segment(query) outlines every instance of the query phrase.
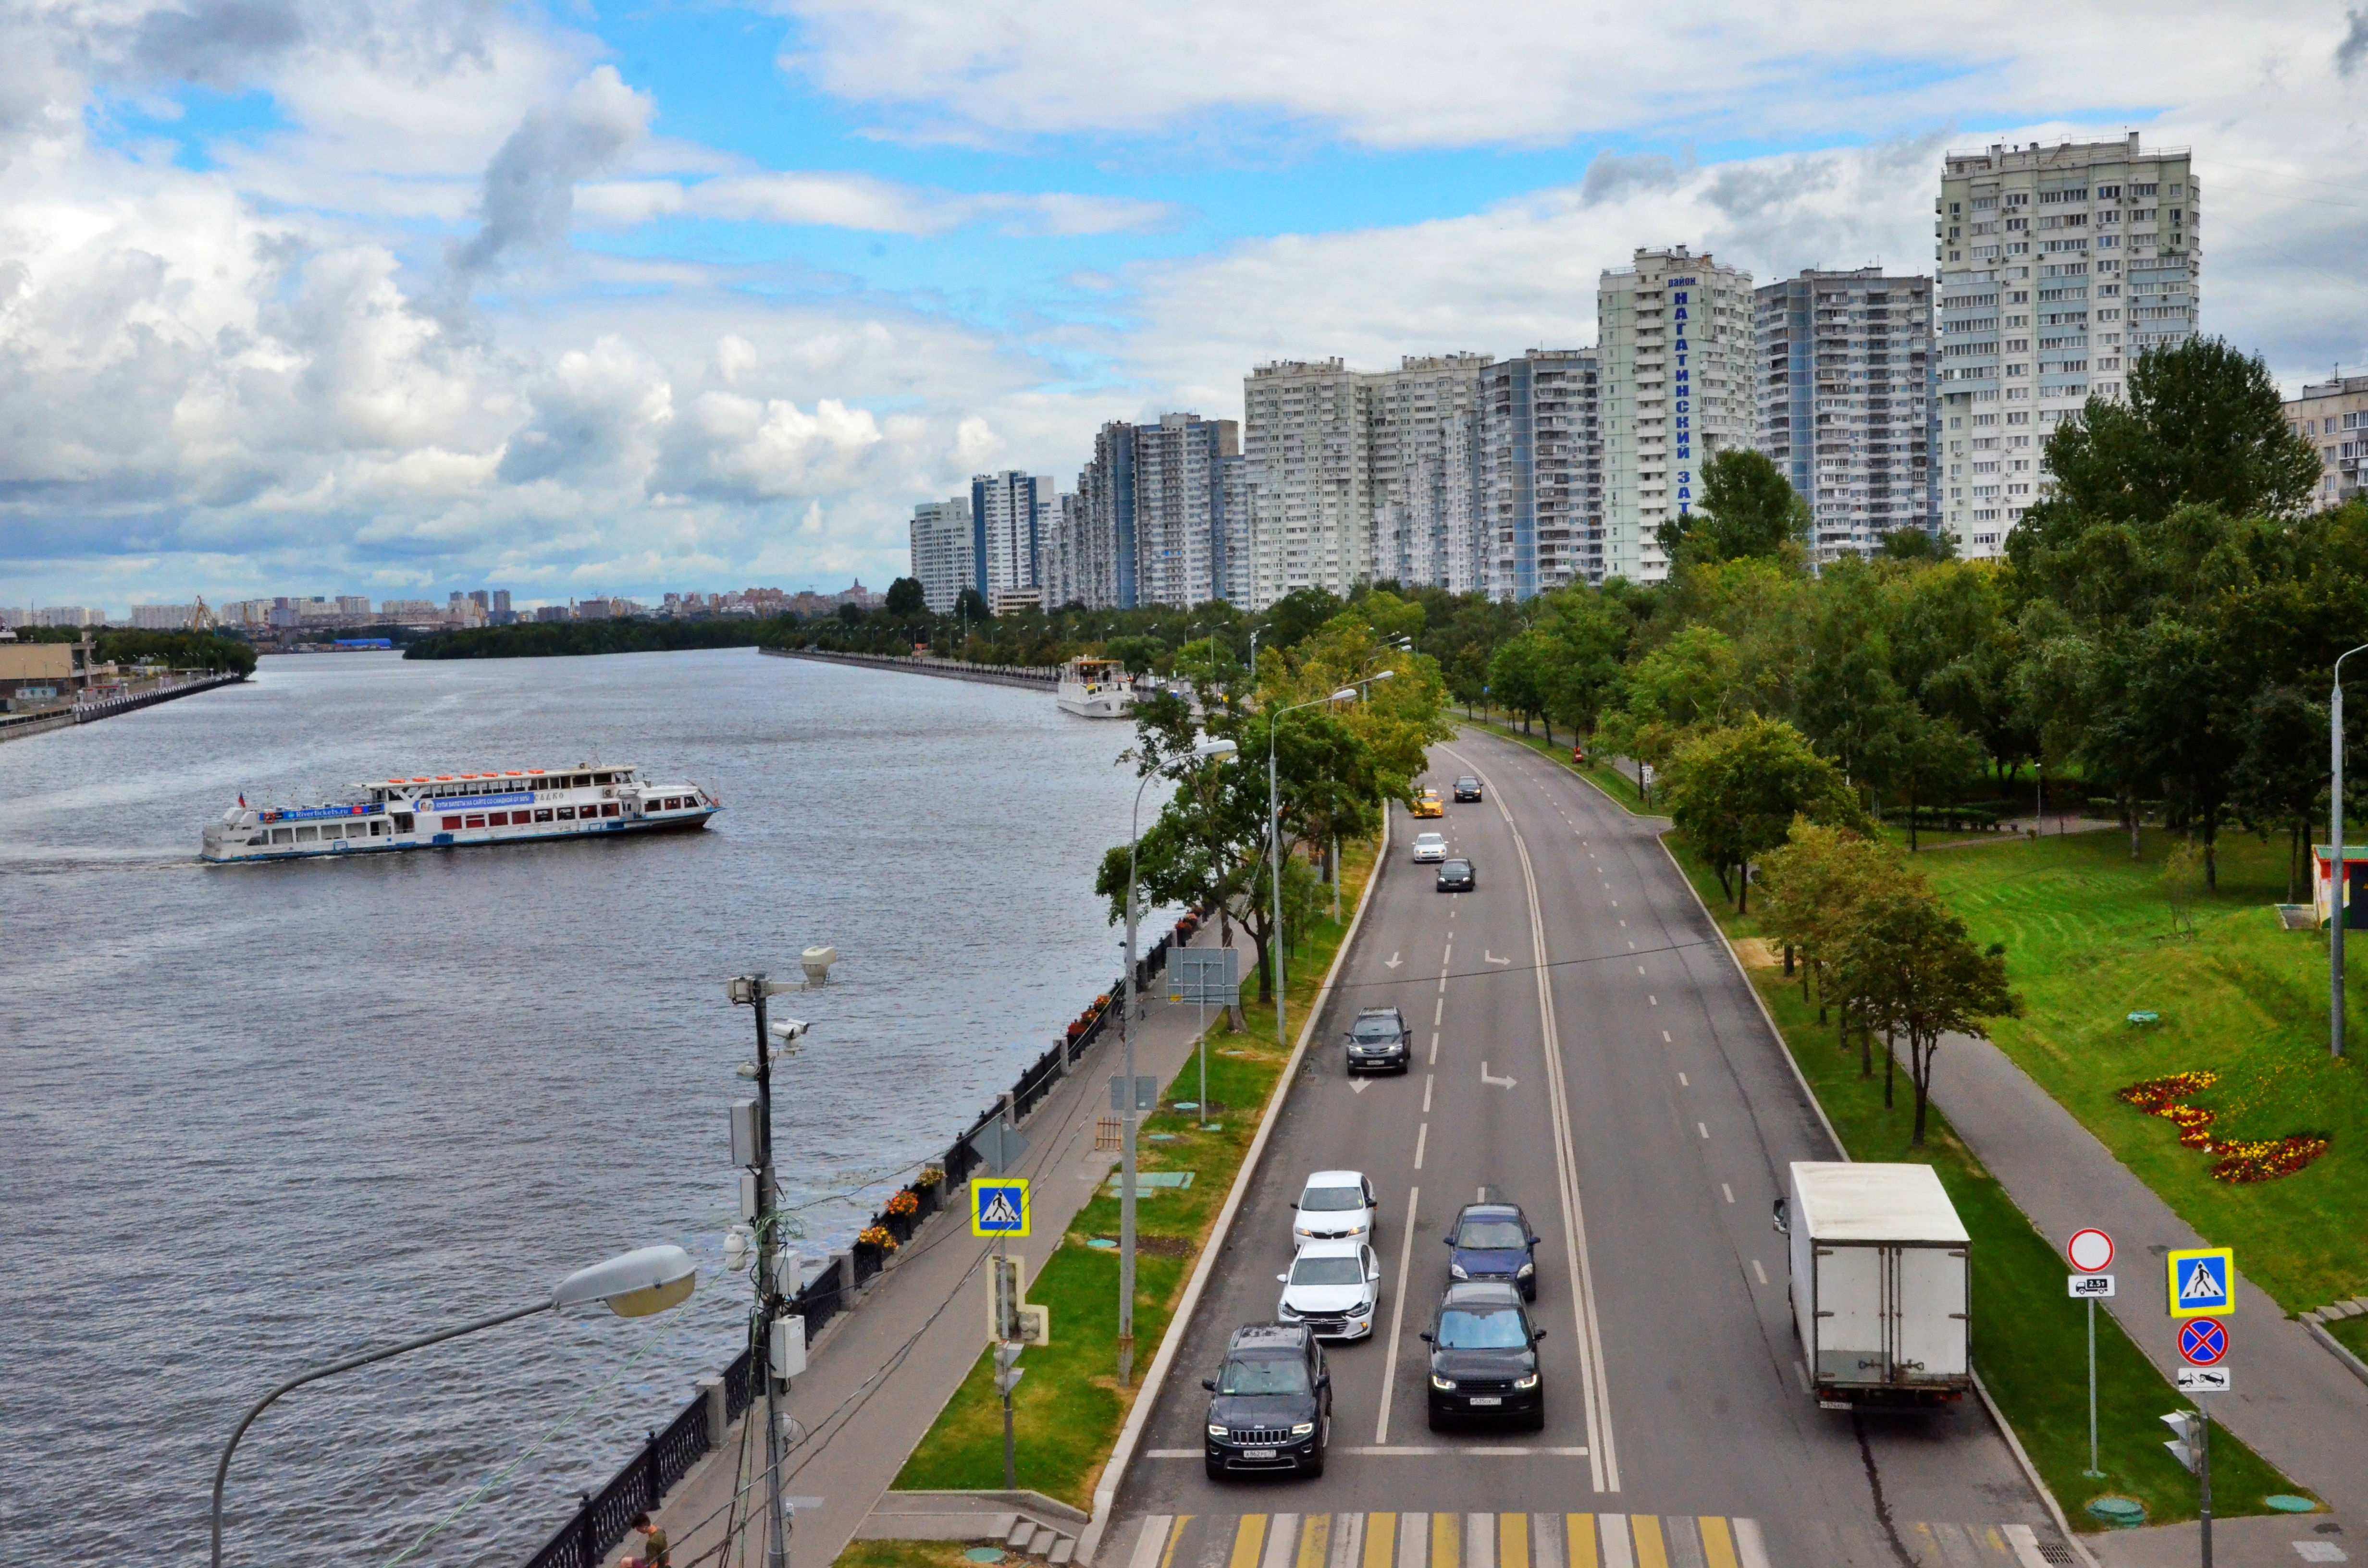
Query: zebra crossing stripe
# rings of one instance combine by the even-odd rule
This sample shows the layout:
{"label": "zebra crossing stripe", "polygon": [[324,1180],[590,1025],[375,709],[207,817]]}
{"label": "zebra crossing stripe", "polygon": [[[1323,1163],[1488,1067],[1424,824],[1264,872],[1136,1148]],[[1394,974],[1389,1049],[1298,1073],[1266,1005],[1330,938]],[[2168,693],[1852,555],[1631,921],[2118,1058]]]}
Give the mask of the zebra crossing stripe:
{"label": "zebra crossing stripe", "polygon": [[1628,1520],[1626,1515],[1607,1513],[1600,1516],[1603,1568],[1637,1568],[1632,1552]]}
{"label": "zebra crossing stripe", "polygon": [[1327,1568],[1327,1552],[1332,1516],[1328,1514],[1309,1515],[1302,1528],[1293,1568]]}
{"label": "zebra crossing stripe", "polygon": [[1571,1514],[1566,1517],[1568,1549],[1568,1562],[1573,1565],[1585,1564],[1590,1568],[1600,1561],[1597,1547],[1597,1520],[1593,1514]]}
{"label": "zebra crossing stripe", "polygon": [[1734,1548],[1727,1520],[1722,1516],[1701,1516],[1698,1519],[1702,1534],[1703,1551],[1707,1568],[1740,1568]]}
{"label": "zebra crossing stripe", "polygon": [[1395,1513],[1369,1513],[1365,1517],[1361,1568],[1392,1568],[1394,1540],[1396,1519]]}
{"label": "zebra crossing stripe", "polygon": [[1159,1568],[1172,1550],[1171,1528],[1176,1522],[1172,1517],[1161,1515],[1146,1517],[1131,1563],[1131,1568]]}
{"label": "zebra crossing stripe", "polygon": [[1261,1551],[1268,1523],[1268,1516],[1260,1514],[1242,1515],[1237,1523],[1228,1568],[1259,1568]]}
{"label": "zebra crossing stripe", "polygon": [[1660,1517],[1654,1515],[1630,1516],[1629,1522],[1635,1550],[1636,1568],[1670,1568]]}
{"label": "zebra crossing stripe", "polygon": [[1297,1514],[1281,1513],[1273,1516],[1261,1561],[1261,1568],[1295,1568],[1296,1528],[1300,1521]]}
{"label": "zebra crossing stripe", "polygon": [[1530,1516],[1525,1513],[1501,1515],[1497,1517],[1500,1535],[1497,1552],[1497,1568],[1530,1568],[1529,1541]]}
{"label": "zebra crossing stripe", "polygon": [[1431,1515],[1431,1547],[1429,1568],[1461,1568],[1459,1550],[1463,1532],[1463,1515],[1440,1513]]}

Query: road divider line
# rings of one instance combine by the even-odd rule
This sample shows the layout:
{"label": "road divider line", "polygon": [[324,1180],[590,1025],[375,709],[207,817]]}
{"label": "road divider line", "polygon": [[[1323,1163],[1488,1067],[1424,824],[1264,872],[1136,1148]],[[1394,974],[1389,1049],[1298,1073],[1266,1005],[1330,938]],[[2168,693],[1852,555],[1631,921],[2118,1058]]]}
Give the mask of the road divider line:
{"label": "road divider line", "polygon": [[[1619,1492],[1621,1484],[1610,1413],[1606,1362],[1600,1332],[1600,1315],[1576,1171],[1576,1150],[1561,1056],[1537,879],[1525,840],[1501,794],[1497,797],[1500,814],[1512,836],[1523,878],[1530,921],[1543,1049],[1570,1278],[1573,1318],[1577,1345],[1591,1480],[1597,1492]],[[1485,773],[1466,758],[1447,748],[1486,783]]]}
{"label": "road divider line", "polygon": [[1769,1284],[1769,1279],[1760,1262],[1756,1257],[1751,1260],[1753,1271],[1759,1283],[1763,1286]]}
{"label": "road divider line", "polygon": [[1409,1266],[1417,1222],[1419,1186],[1410,1187],[1404,1221],[1404,1231],[1395,1291],[1387,1358],[1383,1367],[1375,1439],[1377,1446],[1387,1442],[1395,1380],[1399,1356]]}
{"label": "road divider line", "polygon": [[1736,1201],[1732,1191],[1731,1185],[1723,1182],[1720,1187],[1725,1201],[1731,1205]]}
{"label": "road divider line", "polygon": [[1427,1116],[1431,1113],[1433,1086],[1435,1082],[1435,1074],[1427,1074],[1422,1110],[1422,1114]]}
{"label": "road divider line", "polygon": [[1417,1142],[1413,1163],[1414,1170],[1420,1171],[1423,1167],[1427,1141],[1428,1124],[1426,1120],[1418,1126]]}

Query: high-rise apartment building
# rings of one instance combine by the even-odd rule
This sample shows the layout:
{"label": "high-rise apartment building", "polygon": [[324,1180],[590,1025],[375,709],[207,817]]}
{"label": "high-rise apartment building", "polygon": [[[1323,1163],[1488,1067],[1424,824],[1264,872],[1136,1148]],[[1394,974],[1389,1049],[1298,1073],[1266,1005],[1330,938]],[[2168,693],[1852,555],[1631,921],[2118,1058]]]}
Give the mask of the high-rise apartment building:
{"label": "high-rise apartment building", "polygon": [[1278,361],[1256,367],[1245,382],[1243,444],[1251,494],[1251,610],[1261,609],[1302,587],[1320,587],[1343,596],[1373,575],[1370,381],[1334,358],[1315,361]]}
{"label": "high-rise apartment building", "polygon": [[2333,378],[2324,383],[2305,383],[2299,399],[2286,402],[2283,406],[2291,428],[2318,449],[2322,461],[2322,481],[2317,498],[2319,506],[2334,506],[2360,497],[2368,487],[2363,485],[2362,470],[2368,468],[2368,375]]}
{"label": "high-rise apartment building", "polygon": [[1481,409],[1477,483],[1478,519],[1468,559],[1454,560],[1458,572],[1440,582],[1454,591],[1479,591],[1504,600],[1524,599],[1579,581],[1600,585],[1604,574],[1604,499],[1600,362],[1595,349],[1537,350],[1485,367],[1479,381]]}
{"label": "high-rise apartment building", "polygon": [[970,496],[961,496],[944,501],[917,504],[910,528],[911,575],[920,583],[929,610],[939,614],[951,613],[963,588],[975,586],[974,531]]}
{"label": "high-rise apartment building", "polygon": [[1033,477],[1015,469],[975,477],[972,480],[973,586],[992,604],[996,594],[1035,587],[1041,534],[1053,522],[1057,507],[1054,483],[1050,477]]}
{"label": "high-rise apartment building", "polygon": [[1134,425],[1112,420],[1096,433],[1093,456],[1080,472],[1078,484],[1082,541],[1079,552],[1087,572],[1085,603],[1092,608],[1131,608],[1136,607],[1138,580]]}
{"label": "high-rise apartment building", "polygon": [[1156,424],[1133,426],[1135,603],[1189,607],[1228,596],[1237,519],[1227,511],[1228,465],[1240,458],[1239,425],[1233,420],[1207,420],[1189,412],[1163,415]]}
{"label": "high-rise apartment building", "polygon": [[1371,571],[1373,578],[1414,585],[1443,585],[1460,580],[1477,589],[1474,570],[1483,531],[1479,519],[1480,387],[1488,355],[1460,353],[1436,356],[1406,356],[1396,370],[1366,374],[1371,498],[1373,508]]}
{"label": "high-rise apartment building", "polygon": [[1811,270],[1755,290],[1756,444],[1788,477],[1813,510],[1812,559],[1824,564],[1844,554],[1871,555],[1890,531],[1937,527],[1937,479],[1931,449],[1934,438],[1931,279],[1869,267],[1844,271]]}
{"label": "high-rise apartment building", "polygon": [[1749,274],[1679,246],[1660,250],[1637,249],[1631,267],[1602,272],[1598,295],[1605,510],[1603,574],[1649,583],[1666,578],[1668,563],[1657,542],[1661,527],[1687,514],[1700,497],[1699,471],[1717,451],[1750,445],[1755,405],[1747,369],[1751,352],[1752,282]]}
{"label": "high-rise apartment building", "polygon": [[2040,458],[2047,433],[2094,396],[2120,396],[2128,363],[2144,347],[2180,341],[2197,332],[2200,294],[2200,197],[2187,149],[2144,149],[2135,132],[2120,142],[1990,146],[1986,152],[1946,153],[1936,210],[1936,261],[1940,264],[1939,366],[1941,524],[1965,556],[2000,555],[2007,533],[2047,487]]}

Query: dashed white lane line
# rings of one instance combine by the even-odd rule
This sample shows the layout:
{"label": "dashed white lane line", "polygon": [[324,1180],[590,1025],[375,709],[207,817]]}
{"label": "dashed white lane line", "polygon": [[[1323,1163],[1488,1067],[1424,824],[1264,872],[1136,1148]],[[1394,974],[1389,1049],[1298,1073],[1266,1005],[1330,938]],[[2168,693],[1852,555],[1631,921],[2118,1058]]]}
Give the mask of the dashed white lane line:
{"label": "dashed white lane line", "polygon": [[1424,1156],[1427,1144],[1428,1122],[1419,1124],[1417,1147],[1414,1157],[1414,1168],[1418,1171],[1423,1167]]}
{"label": "dashed white lane line", "polygon": [[1444,983],[1442,982],[1441,990],[1442,994],[1435,1006],[1434,1027],[1438,1027],[1443,1019],[1443,997]]}
{"label": "dashed white lane line", "polygon": [[1681,1087],[1690,1087],[1690,1082],[1687,1074],[1679,1072],[1678,1078]]}
{"label": "dashed white lane line", "polygon": [[1639,965],[1638,968],[1638,971],[1641,975],[1646,972],[1645,966]]}
{"label": "dashed white lane line", "polygon": [[1430,1113],[1432,1107],[1432,1096],[1435,1075],[1427,1074],[1422,1109],[1422,1114],[1427,1116]]}
{"label": "dashed white lane line", "polygon": [[1657,1006],[1657,999],[1656,995],[1648,994],[1648,1002],[1651,1006]]}
{"label": "dashed white lane line", "polygon": [[1662,1031],[1665,1043],[1671,1043],[1671,1037],[1668,1030]]}
{"label": "dashed white lane line", "polygon": [[1437,1058],[1440,1036],[1438,1032],[1434,1032],[1429,1050],[1429,1065],[1435,1065]]}
{"label": "dashed white lane line", "polygon": [[1624,919],[1620,920],[1619,924],[1622,928],[1626,928],[1626,923]]}
{"label": "dashed white lane line", "polygon": [[1728,1204],[1733,1204],[1735,1200],[1730,1184],[1721,1183],[1721,1189],[1725,1200]]}
{"label": "dashed white lane line", "polygon": [[1754,1273],[1759,1284],[1764,1285],[1769,1283],[1768,1278],[1758,1258],[1751,1259]]}
{"label": "dashed white lane line", "polygon": [[1700,1136],[1706,1141],[1710,1136],[1705,1123],[1698,1121],[1697,1125]]}

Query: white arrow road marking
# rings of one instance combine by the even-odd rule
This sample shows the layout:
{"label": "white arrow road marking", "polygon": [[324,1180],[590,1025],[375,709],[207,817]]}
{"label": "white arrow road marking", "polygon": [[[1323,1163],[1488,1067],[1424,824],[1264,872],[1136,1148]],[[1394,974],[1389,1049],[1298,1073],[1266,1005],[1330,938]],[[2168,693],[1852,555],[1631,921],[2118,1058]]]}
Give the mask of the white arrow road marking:
{"label": "white arrow road marking", "polygon": [[1385,967],[1392,970],[1400,966],[1402,960],[1398,952],[1394,950],[1392,958],[1386,961]]}
{"label": "white arrow road marking", "polygon": [[1515,1086],[1516,1080],[1509,1076],[1500,1078],[1491,1075],[1488,1070],[1489,1065],[1485,1060],[1482,1064],[1482,1076],[1484,1084],[1494,1086],[1509,1088]]}
{"label": "white arrow road marking", "polygon": [[1352,1081],[1350,1086],[1352,1094],[1361,1095],[1370,1086],[1371,1081],[1363,1078],[1359,1078]]}
{"label": "white arrow road marking", "polygon": [[1497,965],[1508,966],[1514,961],[1511,958],[1499,958],[1487,949],[1484,949],[1484,957],[1486,962]]}

